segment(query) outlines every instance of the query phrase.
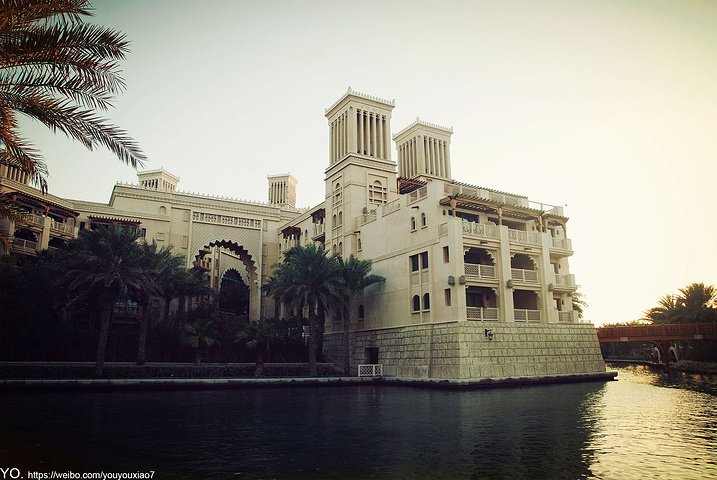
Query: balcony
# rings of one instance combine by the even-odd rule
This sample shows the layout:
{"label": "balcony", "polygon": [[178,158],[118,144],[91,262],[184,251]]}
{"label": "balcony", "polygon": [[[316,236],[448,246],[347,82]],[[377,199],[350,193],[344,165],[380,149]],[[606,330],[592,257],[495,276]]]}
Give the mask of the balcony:
{"label": "balcony", "polygon": [[315,241],[321,237],[325,236],[325,224],[321,223],[315,223],[314,225],[313,223],[313,228],[312,241]]}
{"label": "balcony", "polygon": [[44,226],[44,217],[38,215],[30,214],[26,214],[28,215],[23,215],[23,219],[28,226],[34,226],[38,227],[42,229]]}
{"label": "balcony", "polygon": [[495,239],[499,239],[498,226],[489,224],[482,224],[466,221],[462,221],[462,229],[464,236],[472,236],[484,238]]}
{"label": "balcony", "polygon": [[69,224],[65,223],[58,222],[53,220],[50,224],[51,232],[66,237],[74,237],[74,226]]}
{"label": "balcony", "polygon": [[572,310],[570,311],[558,311],[558,319],[559,323],[579,323],[579,317],[577,311]]}
{"label": "balcony", "polygon": [[576,288],[575,277],[573,274],[559,275],[556,274],[555,277],[554,287],[557,289],[564,289],[568,290]]}
{"label": "balcony", "polygon": [[13,241],[13,250],[18,254],[35,254],[39,242],[27,240],[19,238],[15,238]]}
{"label": "balcony", "polygon": [[514,311],[514,318],[515,322],[532,323],[541,323],[540,310],[516,309]]}
{"label": "balcony", "polygon": [[486,265],[474,264],[466,263],[464,267],[466,276],[482,279],[489,279],[493,280],[497,279],[496,272],[496,267],[493,265]]}
{"label": "balcony", "polygon": [[533,245],[540,245],[540,238],[538,232],[530,232],[512,229],[508,229],[508,238],[511,243],[521,243]]}
{"label": "balcony", "polygon": [[572,247],[571,240],[567,238],[552,238],[551,251],[558,253],[563,252],[569,254],[573,253]]}
{"label": "balcony", "polygon": [[467,320],[472,321],[498,321],[498,308],[474,307],[467,307]]}
{"label": "balcony", "polygon": [[528,270],[515,268],[511,268],[511,280],[524,283],[538,283],[538,272],[535,270]]}

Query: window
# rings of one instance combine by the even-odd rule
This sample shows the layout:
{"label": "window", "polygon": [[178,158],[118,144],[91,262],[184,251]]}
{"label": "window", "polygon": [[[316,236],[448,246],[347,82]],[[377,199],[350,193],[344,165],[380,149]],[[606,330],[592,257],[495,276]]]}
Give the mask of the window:
{"label": "window", "polygon": [[361,251],[362,249],[362,241],[360,235],[357,239],[357,247],[358,251]]}
{"label": "window", "polygon": [[415,272],[419,270],[419,260],[418,255],[411,255],[410,258],[411,272]]}
{"label": "window", "polygon": [[444,292],[445,296],[445,305],[447,306],[451,306],[451,291],[449,287],[447,290],[446,288]]}
{"label": "window", "polygon": [[449,246],[444,246],[443,249],[443,259],[444,263],[449,263],[450,260],[449,255]]}
{"label": "window", "polygon": [[360,319],[364,319],[365,312],[364,307],[363,305],[359,305],[358,310],[358,318]]}
{"label": "window", "polygon": [[421,213],[421,223],[422,227],[426,227],[427,226],[427,222],[425,213]]}
{"label": "window", "polygon": [[369,186],[369,203],[374,204],[385,204],[387,201],[387,196],[386,189],[379,180],[375,180],[373,184]]}
{"label": "window", "polygon": [[418,295],[414,295],[412,301],[412,310],[413,312],[417,312],[420,311],[420,298]]}
{"label": "window", "polygon": [[[146,238],[146,228],[142,228],[140,233],[140,237],[142,238]],[[81,228],[84,228],[84,222],[82,222]]]}
{"label": "window", "polygon": [[410,224],[411,227],[411,231],[415,231],[416,229],[416,222],[415,217],[411,217]]}
{"label": "window", "polygon": [[423,269],[427,269],[429,268],[428,259],[428,252],[423,252],[420,254],[421,260],[421,268]]}
{"label": "window", "polygon": [[430,300],[429,293],[425,293],[423,297],[423,309],[425,310],[429,310],[430,308]]}
{"label": "window", "polygon": [[342,216],[342,212],[339,212],[338,217],[338,226],[342,226],[343,224]]}

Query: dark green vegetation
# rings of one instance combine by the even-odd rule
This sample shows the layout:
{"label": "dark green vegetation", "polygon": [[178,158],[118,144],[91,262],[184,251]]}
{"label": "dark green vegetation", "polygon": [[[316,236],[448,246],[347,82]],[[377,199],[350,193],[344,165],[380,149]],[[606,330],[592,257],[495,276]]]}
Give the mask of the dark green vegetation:
{"label": "dark green vegetation", "polygon": [[298,246],[286,252],[283,263],[275,265],[275,271],[265,287],[268,293],[278,300],[300,311],[307,311],[309,331],[308,345],[309,351],[309,363],[312,376],[316,375],[317,355],[320,351],[321,342],[318,338],[321,332],[319,326],[323,326],[322,312],[329,311],[331,307],[341,309],[345,313],[344,326],[352,324],[351,313],[357,314],[350,306],[352,299],[366,287],[374,283],[384,281],[383,277],[369,275],[371,268],[371,262],[358,260],[352,255],[345,262],[338,253],[329,256],[322,246],[311,244],[307,246]]}
{"label": "dark green vegetation", "polygon": [[[287,252],[282,263],[278,264],[267,288],[269,293],[300,315],[278,320],[271,318],[249,323],[245,314],[248,307],[247,288],[236,274],[223,281],[219,294],[215,296],[200,271],[184,269],[184,258],[171,253],[172,246],[161,247],[141,240],[133,229],[98,228],[83,231],[64,248],[45,251],[19,265],[9,256],[0,257],[0,361],[96,361],[95,376],[103,376],[104,361],[168,362],[206,361],[225,363],[256,361],[255,375],[262,376],[264,362],[309,362],[311,376],[317,376],[316,359],[322,360],[318,323],[323,324],[321,313],[330,309],[342,309],[347,325],[355,322],[356,308],[349,308],[355,296],[366,287],[384,279],[370,274],[371,263],[351,257],[345,261],[338,255],[328,256],[322,247],[297,247]],[[310,326],[307,347],[303,326]],[[162,309],[160,299],[166,303]]]}

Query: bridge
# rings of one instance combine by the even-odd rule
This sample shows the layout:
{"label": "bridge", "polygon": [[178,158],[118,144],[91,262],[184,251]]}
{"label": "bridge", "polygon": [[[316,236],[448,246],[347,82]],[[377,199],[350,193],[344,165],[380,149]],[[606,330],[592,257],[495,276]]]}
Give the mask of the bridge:
{"label": "bridge", "polygon": [[665,368],[669,368],[669,348],[678,340],[717,340],[717,323],[701,323],[699,324],[669,324],[603,327],[596,328],[599,343],[620,342],[645,342],[653,344],[659,349]]}

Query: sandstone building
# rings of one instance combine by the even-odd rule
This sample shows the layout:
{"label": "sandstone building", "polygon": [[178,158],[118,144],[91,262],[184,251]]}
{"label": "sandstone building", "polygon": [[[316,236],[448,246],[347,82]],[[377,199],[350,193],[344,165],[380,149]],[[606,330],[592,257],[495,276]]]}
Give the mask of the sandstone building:
{"label": "sandstone building", "polygon": [[321,243],[331,252],[373,260],[373,273],[386,277],[386,282],[367,287],[352,307],[351,325],[344,326],[338,313],[328,312],[325,327],[325,351],[338,360],[343,356],[340,334],[347,326],[351,332],[351,365],[354,370],[361,363],[382,363],[386,374],[416,378],[474,379],[597,373],[605,371],[594,327],[580,322],[570,300],[577,286],[568,261],[573,252],[562,207],[535,203],[526,197],[455,180],[451,176],[450,140],[454,130],[418,119],[393,135],[390,123],[394,102],[348,90],[326,111],[330,142],[328,166],[325,170],[325,201],[309,209],[296,209],[297,180],[289,174],[268,176],[268,202],[255,202],[186,193],[178,189],[179,178],[162,169],[138,173],[138,185],[116,184],[108,204],[71,200],[40,194],[16,170],[0,166],[0,190],[11,193],[28,210],[26,225],[18,226],[5,222],[4,228],[19,254],[60,245],[81,229],[107,223],[133,225],[149,240],[171,244],[187,258],[187,264],[204,268],[214,289],[229,270],[236,270],[250,289],[249,317],[254,320],[286,313],[259,288],[271,274],[271,265],[281,260],[283,252],[298,244]]}

